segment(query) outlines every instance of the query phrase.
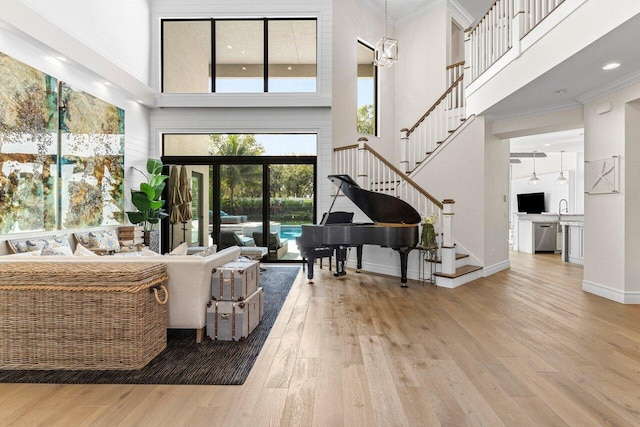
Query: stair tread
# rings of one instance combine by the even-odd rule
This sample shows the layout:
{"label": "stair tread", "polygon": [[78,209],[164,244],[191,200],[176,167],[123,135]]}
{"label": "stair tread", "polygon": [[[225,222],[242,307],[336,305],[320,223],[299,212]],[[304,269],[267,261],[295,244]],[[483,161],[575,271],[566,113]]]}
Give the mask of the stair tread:
{"label": "stair tread", "polygon": [[434,276],[449,278],[456,278],[482,269],[482,266],[466,265],[456,268],[455,273],[451,274],[447,274],[439,272],[434,272]]}
{"label": "stair tread", "polygon": [[[455,256],[455,258],[456,260],[469,257],[469,255],[467,254],[456,253]],[[434,259],[426,258],[425,256],[425,261],[427,262],[431,262],[439,264],[443,263],[441,259],[432,260]]]}

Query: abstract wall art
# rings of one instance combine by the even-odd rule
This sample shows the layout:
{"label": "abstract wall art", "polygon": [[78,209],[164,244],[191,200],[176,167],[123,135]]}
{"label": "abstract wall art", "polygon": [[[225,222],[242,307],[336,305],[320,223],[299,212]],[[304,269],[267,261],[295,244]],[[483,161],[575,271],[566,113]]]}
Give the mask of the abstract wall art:
{"label": "abstract wall art", "polygon": [[69,229],[124,223],[124,111],[116,107],[4,54],[0,53],[0,235],[27,231]]}

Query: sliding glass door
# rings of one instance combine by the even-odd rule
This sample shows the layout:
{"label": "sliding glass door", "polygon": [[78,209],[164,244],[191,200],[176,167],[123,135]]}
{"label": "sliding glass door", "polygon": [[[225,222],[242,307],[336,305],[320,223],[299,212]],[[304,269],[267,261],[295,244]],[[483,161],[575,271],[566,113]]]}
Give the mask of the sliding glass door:
{"label": "sliding glass door", "polygon": [[[192,189],[201,201],[192,203],[193,218],[189,246],[206,246],[215,243],[220,250],[233,245],[250,247],[255,246],[266,248],[266,259],[274,262],[301,261],[295,239],[301,233],[301,224],[315,224],[315,205],[316,155],[301,155],[295,150],[315,148],[315,135],[205,135],[165,135],[163,163],[170,165],[183,165],[203,175],[200,179],[193,173]],[[191,155],[198,144],[207,148],[207,156],[179,155],[180,151]],[[282,153],[290,150],[292,154],[269,155],[265,152],[273,152],[277,142],[287,146],[279,148]],[[167,232],[168,251],[175,245]],[[199,229],[208,230],[202,238]],[[185,148],[190,143],[190,149]]]}

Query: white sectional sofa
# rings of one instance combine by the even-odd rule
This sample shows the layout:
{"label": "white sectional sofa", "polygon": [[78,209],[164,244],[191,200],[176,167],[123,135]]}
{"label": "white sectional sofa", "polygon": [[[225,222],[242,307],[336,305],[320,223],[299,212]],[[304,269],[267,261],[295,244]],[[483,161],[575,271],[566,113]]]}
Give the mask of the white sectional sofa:
{"label": "white sectional sofa", "polygon": [[230,261],[236,260],[240,256],[241,248],[235,246],[224,249],[206,257],[183,255],[170,256],[166,255],[140,256],[0,256],[0,262],[32,262],[55,263],[60,262],[83,263],[131,263],[158,262],[166,264],[169,278],[168,285],[168,328],[185,329],[197,329],[196,340],[200,343],[203,337],[206,324],[206,305],[211,299],[211,276],[214,269]]}

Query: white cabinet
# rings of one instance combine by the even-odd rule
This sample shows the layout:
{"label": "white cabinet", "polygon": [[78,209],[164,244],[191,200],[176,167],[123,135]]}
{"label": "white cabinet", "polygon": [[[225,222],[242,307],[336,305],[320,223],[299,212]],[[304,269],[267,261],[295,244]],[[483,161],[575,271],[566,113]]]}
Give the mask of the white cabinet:
{"label": "white cabinet", "polygon": [[565,227],[568,235],[565,238],[565,247],[566,253],[564,259],[569,262],[583,264],[584,254],[584,249],[583,251],[584,244],[583,240],[584,234],[584,227],[581,225],[569,225]]}

